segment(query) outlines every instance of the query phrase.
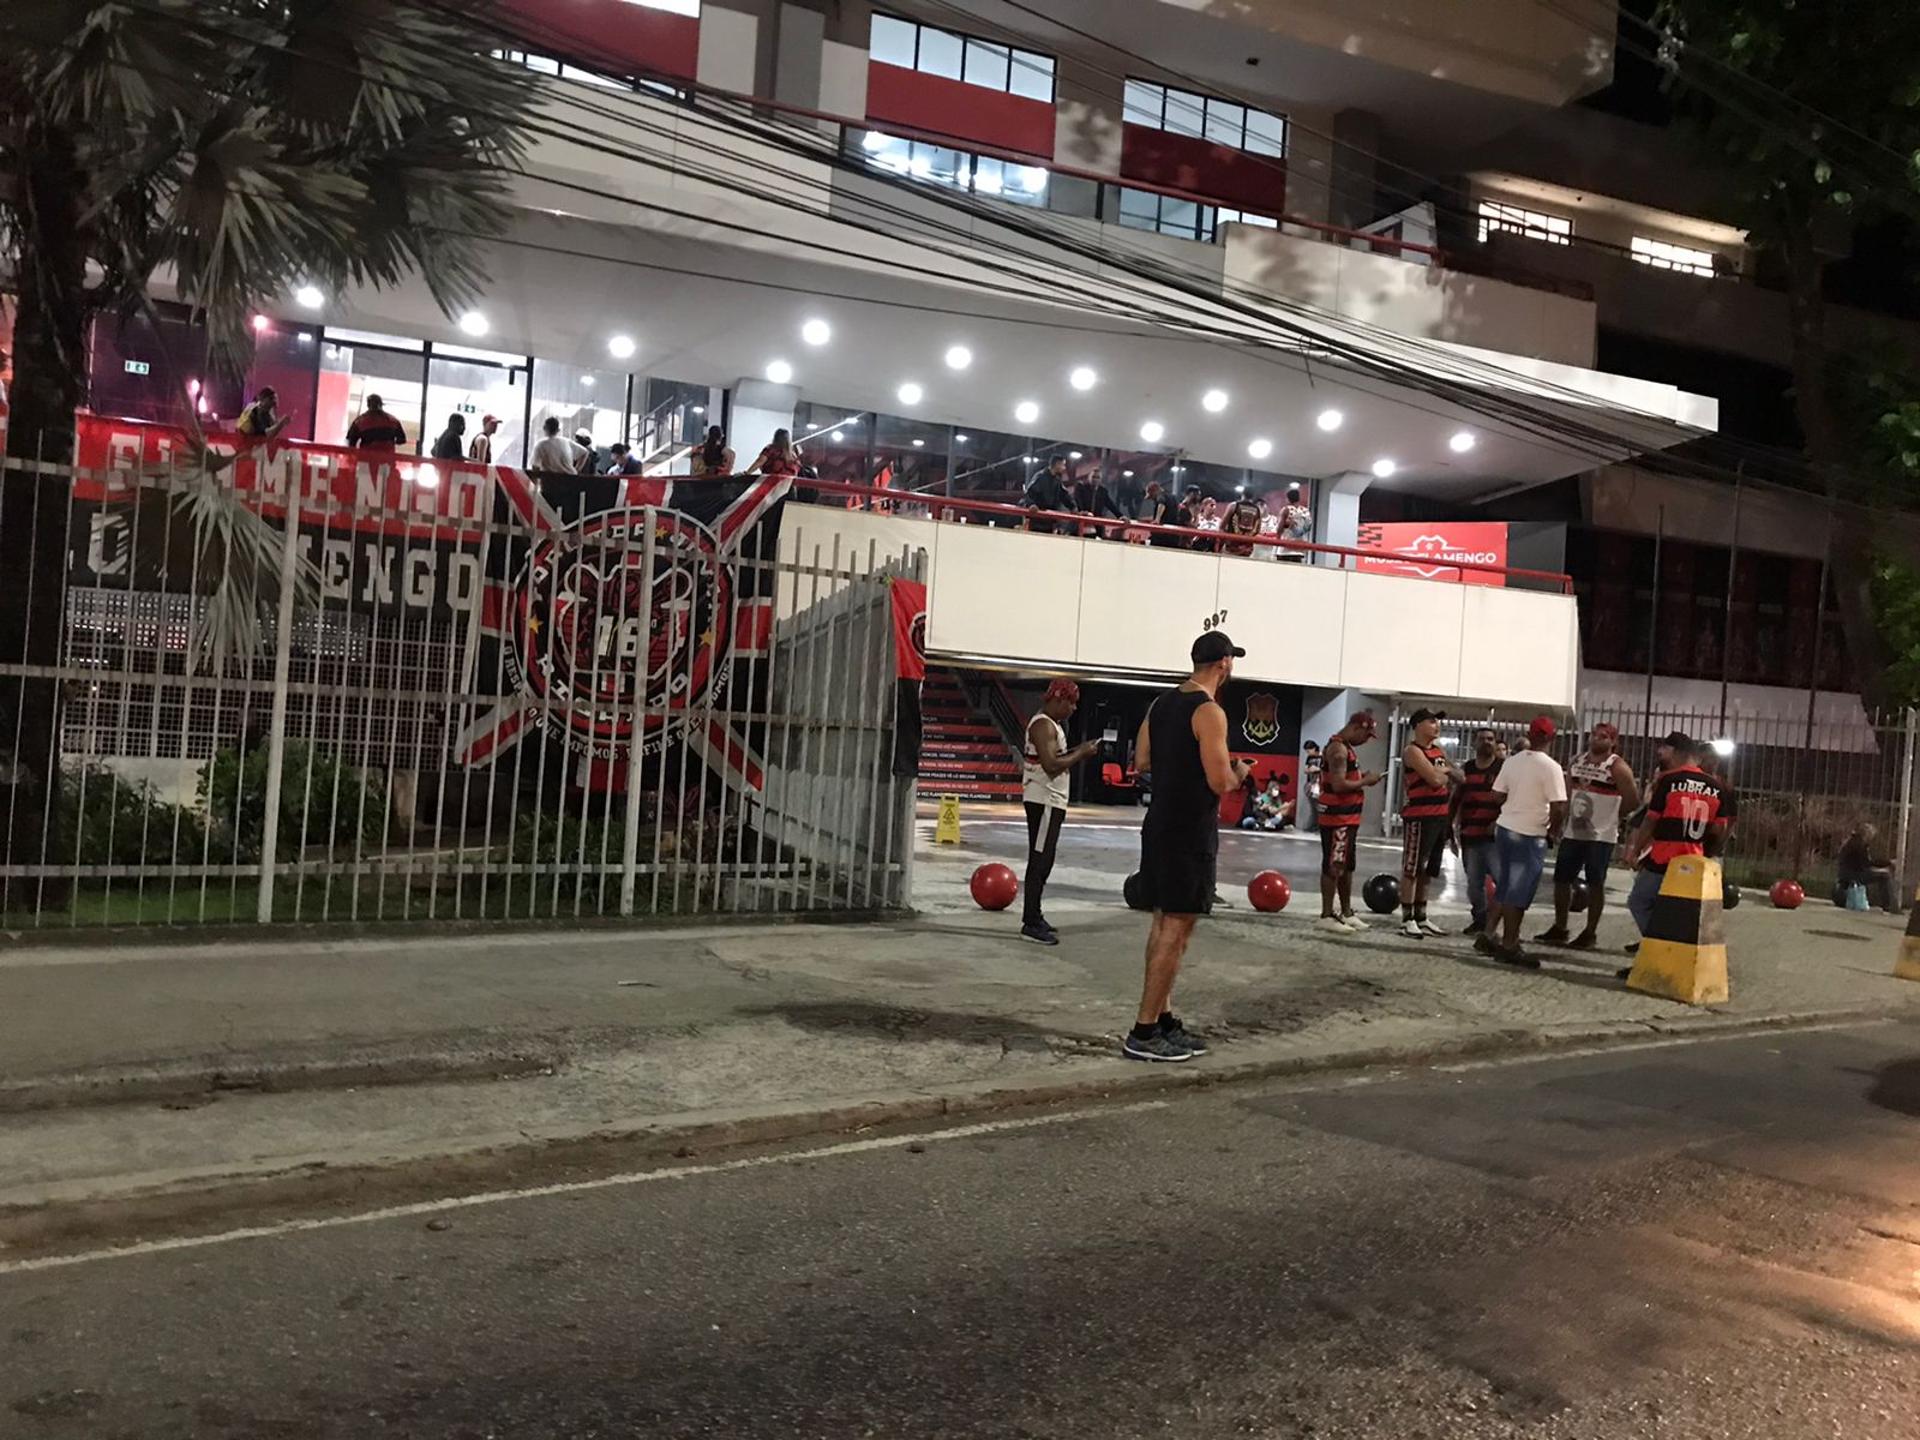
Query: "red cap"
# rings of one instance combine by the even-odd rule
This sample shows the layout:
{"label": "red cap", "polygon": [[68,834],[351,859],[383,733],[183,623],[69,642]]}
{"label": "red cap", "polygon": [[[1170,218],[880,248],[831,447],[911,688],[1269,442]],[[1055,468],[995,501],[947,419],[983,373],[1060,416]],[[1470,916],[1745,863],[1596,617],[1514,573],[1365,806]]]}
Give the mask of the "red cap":
{"label": "red cap", "polygon": [[482,415],[481,424],[483,425],[500,423],[499,417],[491,414]]}
{"label": "red cap", "polygon": [[1078,704],[1080,693],[1078,685],[1070,679],[1058,678],[1050,683],[1045,693],[1045,702],[1050,703],[1059,698]]}
{"label": "red cap", "polygon": [[1529,738],[1533,741],[1551,742],[1557,734],[1557,726],[1551,717],[1543,714],[1536,717],[1529,726]]}
{"label": "red cap", "polygon": [[1378,719],[1371,710],[1361,710],[1351,715],[1348,723],[1349,727],[1356,725],[1363,725],[1370,735],[1378,732]]}

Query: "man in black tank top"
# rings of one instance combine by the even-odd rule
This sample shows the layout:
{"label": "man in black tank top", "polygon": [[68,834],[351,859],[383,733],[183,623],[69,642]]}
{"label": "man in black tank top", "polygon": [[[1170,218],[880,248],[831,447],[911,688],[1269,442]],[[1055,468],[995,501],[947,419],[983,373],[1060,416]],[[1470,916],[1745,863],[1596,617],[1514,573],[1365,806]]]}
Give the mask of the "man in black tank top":
{"label": "man in black tank top", "polygon": [[1136,746],[1138,768],[1152,775],[1151,804],[1142,827],[1141,894],[1155,914],[1147,943],[1143,993],[1135,1024],[1123,1043],[1123,1054],[1135,1060],[1177,1062],[1205,1053],[1205,1044],[1185,1030],[1170,1008],[1172,990],[1197,917],[1211,911],[1215,889],[1219,799],[1242,785],[1251,766],[1233,759],[1227,745],[1227,721],[1216,695],[1232,673],[1234,659],[1247,653],[1219,631],[1202,634],[1190,649],[1194,671],[1185,683],[1155,700],[1140,728]]}

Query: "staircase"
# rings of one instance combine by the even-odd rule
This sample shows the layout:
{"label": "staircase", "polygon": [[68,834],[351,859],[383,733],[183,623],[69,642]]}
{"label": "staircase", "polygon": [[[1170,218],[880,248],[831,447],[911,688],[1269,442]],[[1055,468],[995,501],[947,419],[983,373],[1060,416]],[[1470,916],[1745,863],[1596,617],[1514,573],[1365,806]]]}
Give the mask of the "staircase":
{"label": "staircase", "polygon": [[921,794],[929,798],[951,793],[969,801],[1018,801],[1021,795],[1021,770],[1004,738],[990,719],[974,709],[951,671],[929,667],[922,691],[922,744],[918,776]]}

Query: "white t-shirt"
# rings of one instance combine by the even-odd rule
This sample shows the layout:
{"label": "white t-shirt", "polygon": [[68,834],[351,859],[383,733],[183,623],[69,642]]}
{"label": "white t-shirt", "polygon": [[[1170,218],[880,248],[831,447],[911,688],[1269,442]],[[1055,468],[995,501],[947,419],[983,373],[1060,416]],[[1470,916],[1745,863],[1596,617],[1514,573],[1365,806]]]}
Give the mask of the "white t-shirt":
{"label": "white t-shirt", "polygon": [[588,453],[573,440],[560,436],[549,436],[541,439],[534,447],[529,464],[530,469],[564,472],[578,472],[580,461]]}
{"label": "white t-shirt", "polygon": [[1024,747],[1023,784],[1023,801],[1061,810],[1067,809],[1070,790],[1070,773],[1064,770],[1056,775],[1048,776],[1040,764],[1038,747],[1033,737],[1034,728],[1043,723],[1053,729],[1057,751],[1063,753],[1068,749],[1063,727],[1042,711],[1030,722]]}
{"label": "white t-shirt", "polygon": [[1522,836],[1545,837],[1549,832],[1552,803],[1566,801],[1568,797],[1563,769],[1547,752],[1530,750],[1511,756],[1504,762],[1492,788],[1496,792],[1507,797],[1497,819],[1497,826]]}

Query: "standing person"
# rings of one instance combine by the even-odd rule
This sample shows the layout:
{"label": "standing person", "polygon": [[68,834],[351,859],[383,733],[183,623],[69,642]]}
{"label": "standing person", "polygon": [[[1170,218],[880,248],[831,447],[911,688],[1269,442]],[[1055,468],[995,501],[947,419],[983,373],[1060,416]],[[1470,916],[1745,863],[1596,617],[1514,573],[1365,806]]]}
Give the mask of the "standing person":
{"label": "standing person", "polygon": [[244,408],[237,420],[235,428],[238,433],[255,439],[270,440],[279,436],[291,423],[291,417],[277,414],[277,392],[271,386],[263,386],[257,391],[253,402]]}
{"label": "standing person", "polygon": [[1534,899],[1548,847],[1557,841],[1568,808],[1564,773],[1549,751],[1557,730],[1551,718],[1542,714],[1530,724],[1526,748],[1507,757],[1492,787],[1502,802],[1495,828],[1496,902],[1475,948],[1508,964],[1537,969],[1540,962],[1520,949],[1520,928],[1525,912]]}
{"label": "standing person", "polygon": [[1162,487],[1158,481],[1150,481],[1146,486],[1142,497],[1135,510],[1135,519],[1149,524],[1160,525],[1170,523],[1168,519],[1169,507]]}
{"label": "standing person", "polygon": [[578,472],[586,453],[576,443],[560,435],[560,423],[557,417],[549,416],[543,422],[543,437],[534,447],[529,464],[531,470],[573,474]]}
{"label": "standing person", "polygon": [[392,451],[405,444],[407,439],[404,427],[398,419],[385,411],[382,396],[370,393],[366,398],[364,411],[350,424],[346,433],[345,442],[348,447],[376,450]]}
{"label": "standing person", "polygon": [[[1302,501],[1301,487],[1296,483],[1288,486],[1285,505],[1280,514],[1280,534],[1282,539],[1305,543],[1311,542],[1313,518],[1311,510]],[[1299,564],[1307,558],[1308,551],[1283,546],[1280,550],[1280,559]]]}
{"label": "standing person", "polygon": [[1194,671],[1183,684],[1153,701],[1136,737],[1136,767],[1153,775],[1152,801],[1142,827],[1141,890],[1155,914],[1147,941],[1142,997],[1135,1024],[1123,1043],[1123,1054],[1141,1061],[1180,1062],[1207,1052],[1204,1042],[1187,1031],[1170,1010],[1174,982],[1197,919],[1210,911],[1214,902],[1220,799],[1242,784],[1252,767],[1229,753],[1226,714],[1216,698],[1244,651],[1218,630],[1202,633],[1189,650]]}
{"label": "standing person", "polygon": [[623,441],[616,441],[609,447],[610,465],[608,473],[620,476],[637,476],[644,474],[644,466],[639,458],[633,454],[629,445]]}
{"label": "standing person", "polygon": [[[1217,533],[1221,530],[1224,519],[1217,500],[1210,496],[1201,498],[1194,512],[1193,527],[1199,530]],[[1217,540],[1210,538],[1197,538],[1192,543],[1192,549],[1215,554],[1219,548]]]}
{"label": "standing person", "polygon": [[1025,879],[1022,936],[1045,945],[1058,945],[1057,933],[1043,915],[1044,888],[1054,863],[1060,833],[1069,800],[1070,778],[1073,767],[1097,754],[1098,742],[1090,740],[1068,750],[1064,725],[1079,703],[1079,686],[1069,679],[1056,679],[1047,687],[1041,708],[1027,724],[1024,743],[1023,797],[1029,840]]}
{"label": "standing person", "polygon": [[1303,762],[1301,768],[1300,798],[1303,802],[1302,827],[1313,826],[1317,828],[1319,802],[1321,794],[1323,764],[1320,744],[1308,739],[1303,746]]}
{"label": "standing person", "polygon": [[[1049,512],[1075,512],[1078,508],[1068,487],[1066,476],[1067,462],[1065,456],[1057,455],[1049,460],[1046,466],[1027,481],[1021,503],[1030,509]],[[1059,521],[1031,521],[1031,528],[1037,533],[1059,533]]]}
{"label": "standing person", "polygon": [[744,473],[748,475],[760,474],[772,477],[799,475],[802,463],[802,451],[792,440],[789,429],[781,428],[775,431],[771,439]]}
{"label": "standing person", "polygon": [[[1103,481],[1097,474],[1090,474],[1072,483],[1071,491],[1076,508],[1082,512],[1100,518],[1123,519],[1123,515]],[[1103,528],[1094,532],[1107,535],[1117,535],[1119,531]]]}
{"label": "standing person", "polygon": [[[1613,725],[1602,722],[1591,727],[1588,750],[1567,763],[1566,776],[1569,804],[1565,835],[1558,850],[1555,867],[1555,919],[1553,925],[1537,937],[1538,943],[1559,944],[1582,950],[1595,948],[1600,919],[1604,908],[1606,875],[1622,830],[1623,816],[1638,807],[1638,788],[1631,768],[1618,752],[1618,731]],[[1588,889],[1587,920],[1580,933],[1569,941],[1568,924],[1574,884],[1583,877]]]}
{"label": "standing person", "polygon": [[716,478],[732,474],[735,462],[735,452],[727,445],[727,438],[720,425],[709,426],[703,442],[695,451],[691,463],[691,474],[698,478]]}
{"label": "standing person", "polygon": [[1444,714],[1423,707],[1410,716],[1410,737],[1402,755],[1406,793],[1401,812],[1403,824],[1403,851],[1401,871],[1402,934],[1417,939],[1444,933],[1427,918],[1427,894],[1431,865],[1447,838],[1451,789],[1458,774],[1437,741]]}
{"label": "standing person", "polygon": [[1254,552],[1252,540],[1260,534],[1260,510],[1256,502],[1242,498],[1233,503],[1226,513],[1222,526],[1223,533],[1236,537],[1233,542],[1222,544],[1223,553],[1250,558]]}
{"label": "standing person", "polygon": [[466,447],[464,443],[465,427],[464,417],[456,412],[449,415],[446,428],[436,439],[430,451],[430,458],[437,460],[458,461],[465,457]]}
{"label": "standing person", "polygon": [[585,452],[580,464],[578,473],[596,475],[608,473],[611,465],[611,456],[608,449],[597,444],[590,430],[578,427],[573,436],[574,443]]}
{"label": "standing person", "polygon": [[[1664,743],[1673,763],[1651,783],[1646,810],[1629,845],[1629,855],[1640,863],[1626,904],[1642,936],[1646,936],[1667,868],[1674,859],[1686,855],[1718,856],[1723,850],[1726,831],[1737,814],[1734,792],[1724,781],[1705,771],[1699,762],[1705,746],[1676,732]],[[1623,979],[1631,970],[1620,971]]]}
{"label": "standing person", "polygon": [[1488,914],[1487,883],[1494,865],[1494,830],[1501,803],[1492,787],[1502,765],[1497,736],[1492,729],[1484,727],[1476,732],[1474,756],[1461,767],[1451,801],[1454,825],[1454,846],[1462,861],[1471,914],[1465,934],[1478,935],[1484,932]]}
{"label": "standing person", "polygon": [[[1200,511],[1202,496],[1198,486],[1188,486],[1177,504],[1172,508],[1167,521],[1169,525],[1185,529],[1196,529]],[[1174,537],[1173,543],[1184,547],[1191,543],[1186,537]]]}
{"label": "standing person", "polygon": [[469,443],[467,457],[470,461],[489,464],[493,462],[493,437],[498,430],[501,422],[497,416],[488,414],[482,416],[479,430]]}
{"label": "standing person", "polygon": [[1362,816],[1366,789],[1381,782],[1384,773],[1362,770],[1357,756],[1358,747],[1374,739],[1378,723],[1372,712],[1363,710],[1352,715],[1346,725],[1329,740],[1324,750],[1318,818],[1323,850],[1321,885],[1323,908],[1318,927],[1341,934],[1367,930],[1368,926],[1352,912],[1351,881],[1355,858],[1355,841]]}

